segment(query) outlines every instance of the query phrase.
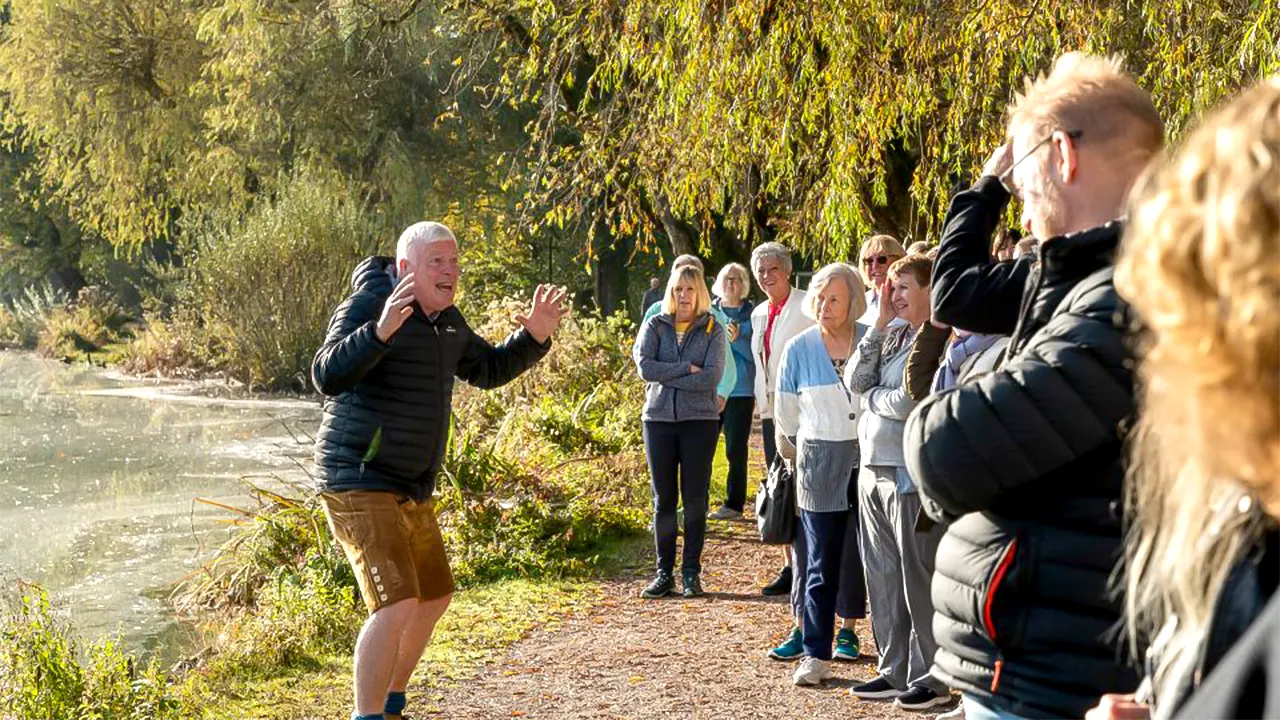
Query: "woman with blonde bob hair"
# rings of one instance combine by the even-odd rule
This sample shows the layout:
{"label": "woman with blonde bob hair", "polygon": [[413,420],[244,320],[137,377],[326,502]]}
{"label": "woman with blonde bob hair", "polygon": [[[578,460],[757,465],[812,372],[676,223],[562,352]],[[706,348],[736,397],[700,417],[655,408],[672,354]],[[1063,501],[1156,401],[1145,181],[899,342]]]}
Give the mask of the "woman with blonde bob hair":
{"label": "woman with blonde bob hair", "polygon": [[1128,511],[1132,522],[1126,548],[1125,601],[1130,638],[1136,650],[1145,650],[1148,674],[1138,698],[1107,696],[1089,718],[1134,717],[1148,706],[1157,717],[1258,717],[1275,714],[1280,698],[1276,652],[1280,647],[1280,597],[1272,595],[1280,575],[1280,549],[1274,532],[1280,515],[1280,81],[1272,79],[1231,102],[1194,133],[1176,155],[1158,164],[1136,189],[1115,286],[1129,299],[1140,320],[1140,417],[1132,443]]}
{"label": "woman with blonde bob hair", "polygon": [[[853,661],[859,657],[858,641],[853,629],[854,619],[865,617],[866,587],[858,544],[858,513],[855,493],[849,492],[859,464],[857,425],[858,398],[847,390],[841,378],[865,328],[856,322],[865,309],[864,286],[855,268],[838,262],[820,269],[814,276],[803,304],[803,313],[817,323],[789,340],[783,352],[776,391],[775,418],[778,452],[795,467],[799,524],[792,544],[794,573],[792,603],[796,624],[792,633],[802,644],[806,658],[793,676],[796,685],[816,685],[829,678],[832,658]],[[833,630],[836,615],[845,620],[838,634]]]}
{"label": "woman with blonde bob hair", "polygon": [[889,235],[879,234],[866,238],[859,249],[858,266],[863,282],[867,285],[866,298],[866,308],[857,321],[869,327],[874,325],[879,312],[880,293],[879,289],[888,276],[889,267],[907,254],[899,240]]}
{"label": "woman with blonde bob hair", "polygon": [[683,595],[688,598],[701,595],[701,554],[705,536],[710,478],[719,431],[719,411],[715,389],[725,368],[725,330],[712,314],[709,294],[700,268],[688,265],[673,270],[662,305],[662,311],[643,322],[632,353],[642,379],[647,383],[643,422],[643,437],[651,478],[654,514],[653,530],[657,559],[656,578],[640,594],[647,599],[658,599],[676,591],[673,575],[677,540],[677,503],[682,499],[685,507],[682,565]]}

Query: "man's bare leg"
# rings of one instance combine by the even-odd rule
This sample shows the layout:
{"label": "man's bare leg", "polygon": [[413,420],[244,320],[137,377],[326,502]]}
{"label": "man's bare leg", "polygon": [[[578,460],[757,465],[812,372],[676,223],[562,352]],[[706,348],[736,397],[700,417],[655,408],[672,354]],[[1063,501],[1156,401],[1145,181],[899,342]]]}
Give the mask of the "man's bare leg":
{"label": "man's bare leg", "polygon": [[451,594],[439,599],[419,602],[401,636],[398,656],[390,681],[389,692],[404,692],[425,651],[429,644],[436,624],[445,612],[451,600]]}
{"label": "man's bare leg", "polygon": [[398,660],[403,636],[420,603],[416,598],[409,598],[379,609],[367,618],[357,640],[354,656],[354,688],[356,713],[362,715],[377,715],[383,712],[393,673]]}

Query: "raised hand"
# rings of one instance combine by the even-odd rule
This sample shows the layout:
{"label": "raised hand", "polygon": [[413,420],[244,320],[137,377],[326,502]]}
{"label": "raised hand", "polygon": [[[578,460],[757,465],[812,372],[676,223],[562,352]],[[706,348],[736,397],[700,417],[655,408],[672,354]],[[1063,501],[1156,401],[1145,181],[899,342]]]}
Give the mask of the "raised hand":
{"label": "raised hand", "polygon": [[376,327],[376,334],[379,340],[385,344],[390,342],[394,335],[413,312],[412,305],[415,299],[414,288],[414,273],[408,273],[401,278],[389,299],[384,306]]}
{"label": "raised hand", "polygon": [[1011,169],[1013,162],[1013,153],[1011,144],[1005,144],[996,149],[984,165],[982,173],[983,176],[993,176],[1005,181],[1004,175]]}
{"label": "raised hand", "polygon": [[535,291],[531,311],[526,315],[518,315],[514,318],[540,343],[545,343],[558,328],[561,319],[568,311],[564,304],[567,290],[549,285],[539,285]]}
{"label": "raised hand", "polygon": [[886,329],[896,316],[897,312],[893,302],[894,289],[892,280],[887,276],[879,288],[879,297],[878,316],[876,324],[876,328],[882,330]]}

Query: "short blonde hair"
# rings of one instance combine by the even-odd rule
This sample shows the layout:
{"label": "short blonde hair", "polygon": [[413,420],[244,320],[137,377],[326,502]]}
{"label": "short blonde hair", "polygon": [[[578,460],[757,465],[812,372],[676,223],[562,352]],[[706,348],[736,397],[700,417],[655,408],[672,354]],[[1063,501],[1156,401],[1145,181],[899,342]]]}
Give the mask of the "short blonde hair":
{"label": "short blonde hair", "polygon": [[677,305],[675,291],[681,280],[688,280],[693,286],[697,295],[695,314],[699,316],[708,312],[711,307],[711,299],[701,269],[690,264],[687,264],[673,270],[672,274],[668,282],[662,303],[662,313],[674,316]]}
{"label": "short blonde hair", "polygon": [[735,274],[740,275],[743,283],[743,297],[745,298],[750,292],[750,275],[746,267],[739,263],[730,263],[722,267],[715,280],[712,289],[712,293],[717,297],[725,299],[724,283],[731,275]]}
{"label": "short blonde hair", "polygon": [[858,271],[847,263],[838,262],[824,266],[813,275],[802,308],[805,316],[816,321],[818,317],[818,296],[827,285],[836,280],[843,280],[847,285],[850,295],[850,305],[848,317],[848,326],[852,328],[867,309],[866,288]]}
{"label": "short blonde hair", "polygon": [[884,234],[876,234],[864,240],[859,249],[857,268],[864,282],[869,285],[872,283],[870,276],[866,273],[864,260],[868,257],[878,254],[882,254],[889,258],[890,265],[897,259],[903,257],[907,254],[899,240],[892,236]]}
{"label": "short blonde hair", "polygon": [[1133,163],[1139,167],[1161,150],[1164,143],[1164,126],[1149,93],[1141,88],[1125,70],[1120,56],[1097,56],[1076,51],[1059,56],[1048,73],[1025,81],[1024,91],[1016,96],[1008,111],[1008,138],[1011,142],[1022,129],[1030,128],[1038,141],[1056,131],[1081,133],[1082,142],[1104,146],[1124,147],[1130,152],[1110,155],[1118,162]]}
{"label": "short blonde hair", "polygon": [[928,252],[930,245],[925,241],[918,241],[911,244],[907,249],[907,254],[925,254]]}
{"label": "short blonde hair", "polygon": [[1137,374],[1141,409],[1133,438],[1126,517],[1135,518],[1127,539],[1125,577],[1126,620],[1134,644],[1148,642],[1165,628],[1166,641],[1152,673],[1157,704],[1173,701],[1196,673],[1220,593],[1229,574],[1252,549],[1267,522],[1257,500],[1274,516],[1280,501],[1280,283],[1280,84],[1274,79],[1243,94],[1196,130],[1173,158],[1156,163],[1135,188],[1115,278],[1116,289],[1131,302],[1142,323]]}

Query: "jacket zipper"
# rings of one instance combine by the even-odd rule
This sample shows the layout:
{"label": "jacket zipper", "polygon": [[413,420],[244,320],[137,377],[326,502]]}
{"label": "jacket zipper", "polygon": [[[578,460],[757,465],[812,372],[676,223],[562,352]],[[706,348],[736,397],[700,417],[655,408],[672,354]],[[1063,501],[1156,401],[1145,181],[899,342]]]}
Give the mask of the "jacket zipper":
{"label": "jacket zipper", "polygon": [[1025,342],[1026,338],[1022,337],[1027,318],[1034,307],[1036,299],[1043,283],[1043,275],[1042,261],[1038,260],[1032,271],[1033,279],[1030,290],[1025,292],[1017,323],[1014,330],[1007,357],[1015,355]]}
{"label": "jacket zipper", "polygon": [[[983,606],[983,623],[994,645],[997,639],[992,613],[995,596],[1009,569],[1016,554],[1018,539],[1015,537],[1003,553],[992,577]],[[994,672],[990,688],[991,693],[995,693],[998,689],[1004,663],[1003,654],[997,647],[997,657],[994,667]]]}

